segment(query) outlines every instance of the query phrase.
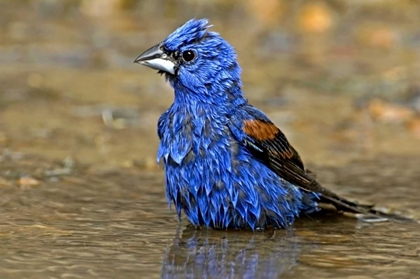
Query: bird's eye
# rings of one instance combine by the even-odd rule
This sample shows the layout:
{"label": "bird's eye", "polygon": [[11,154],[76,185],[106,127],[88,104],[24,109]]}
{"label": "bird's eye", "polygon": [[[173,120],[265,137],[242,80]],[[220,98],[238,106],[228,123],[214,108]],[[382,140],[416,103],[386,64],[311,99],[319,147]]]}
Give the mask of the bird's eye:
{"label": "bird's eye", "polygon": [[182,57],[185,62],[189,62],[193,60],[194,59],[196,55],[194,51],[190,50],[187,50],[182,53]]}

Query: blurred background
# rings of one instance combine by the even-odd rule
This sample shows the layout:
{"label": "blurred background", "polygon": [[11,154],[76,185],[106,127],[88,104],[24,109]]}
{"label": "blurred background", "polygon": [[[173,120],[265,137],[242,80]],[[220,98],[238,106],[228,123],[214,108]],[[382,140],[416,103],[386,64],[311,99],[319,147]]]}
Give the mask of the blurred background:
{"label": "blurred background", "polygon": [[67,157],[82,163],[152,169],[157,168],[155,157],[157,146],[156,125],[159,115],[171,104],[173,97],[172,91],[162,78],[149,69],[133,63],[134,59],[146,49],[162,40],[177,27],[192,17],[208,17],[216,30],[236,48],[243,71],[244,92],[251,103],[265,111],[286,134],[307,163],[319,165],[344,164],[354,159],[371,158],[381,154],[406,155],[420,155],[420,1],[410,0],[393,1],[389,0],[288,1],[284,0],[248,1],[212,0],[199,1],[189,0],[166,1],[160,0],[24,0],[16,1],[0,0],[0,149],[25,154],[37,154],[45,158],[61,160]]}

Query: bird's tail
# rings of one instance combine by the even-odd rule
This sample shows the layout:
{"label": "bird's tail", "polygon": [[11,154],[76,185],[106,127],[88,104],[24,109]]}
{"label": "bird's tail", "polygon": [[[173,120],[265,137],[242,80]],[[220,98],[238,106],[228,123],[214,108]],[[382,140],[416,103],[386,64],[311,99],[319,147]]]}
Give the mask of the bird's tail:
{"label": "bird's tail", "polygon": [[318,184],[316,187],[321,190],[321,202],[332,204],[337,210],[345,212],[353,213],[359,215],[360,219],[365,220],[369,220],[370,222],[391,221],[397,221],[410,222],[415,221],[409,218],[395,214],[382,212],[382,211],[374,209],[374,205],[359,204],[348,200],[323,187],[314,180],[314,182]]}

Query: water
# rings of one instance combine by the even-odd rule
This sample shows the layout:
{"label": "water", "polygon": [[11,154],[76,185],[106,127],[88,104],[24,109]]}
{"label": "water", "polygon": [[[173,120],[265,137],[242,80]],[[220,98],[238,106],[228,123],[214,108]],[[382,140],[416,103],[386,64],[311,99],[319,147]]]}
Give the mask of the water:
{"label": "water", "polygon": [[284,131],[323,185],[348,198],[374,204],[379,208],[419,220],[420,163],[418,91],[420,51],[418,5],[411,1],[340,2],[268,1],[265,9],[255,1],[190,2],[102,0],[70,1],[0,1],[0,278],[358,278],[414,278],[420,274],[420,225],[416,222],[395,222],[369,223],[331,211],[301,218],[289,229],[254,233],[247,231],[219,231],[191,228],[186,220],[179,222],[174,211],[168,208],[164,191],[164,175],[155,163],[157,118],[172,102],[172,90],[152,71],[132,63],[135,57],[191,17],[209,17],[217,30],[236,47],[244,73],[244,89],[251,102],[268,113],[271,119]]}
{"label": "water", "polygon": [[[308,274],[313,278],[346,278],[351,275],[355,278],[389,278],[413,276],[420,271],[420,224],[403,222],[364,223],[353,217],[330,212],[300,219],[289,229],[254,233],[247,231],[216,231],[204,228],[197,230],[185,222],[178,223],[174,210],[169,210],[164,199],[163,174],[159,172],[149,172],[120,169],[73,168],[70,175],[63,177],[42,177],[45,171],[59,168],[60,164],[43,162],[35,157],[7,159],[1,163],[2,174],[10,182],[14,176],[26,175],[39,178],[40,184],[36,186],[2,185],[0,237],[0,273],[3,278],[193,278],[308,278]],[[349,185],[341,192],[347,192],[347,196],[360,196],[381,206],[388,206],[405,214],[419,218],[417,183],[419,176],[414,167],[420,163],[419,158],[394,158],[399,164],[390,164],[385,161],[358,162],[342,168],[325,168],[319,175],[329,183],[338,185],[343,178]],[[370,182],[369,177],[375,177],[375,183]],[[392,175],[402,172],[405,176]]]}

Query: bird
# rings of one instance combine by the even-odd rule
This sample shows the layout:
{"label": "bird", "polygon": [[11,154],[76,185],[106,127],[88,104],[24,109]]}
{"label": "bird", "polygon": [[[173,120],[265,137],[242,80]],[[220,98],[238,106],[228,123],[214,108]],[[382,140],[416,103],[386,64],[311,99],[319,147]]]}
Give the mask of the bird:
{"label": "bird", "polygon": [[173,203],[179,219],[185,214],[193,226],[217,229],[248,229],[256,231],[272,228],[277,229],[290,227],[297,217],[318,211],[322,203],[332,204],[339,211],[377,217],[386,220],[391,216],[374,209],[372,205],[362,205],[342,197],[322,186],[306,168],[298,152],[290,143],[283,132],[260,110],[250,104],[242,91],[241,70],[235,50],[219,33],[209,30],[212,26],[207,19],[194,19],[183,24],[161,42],[151,47],[136,58],[134,62],[156,70],[162,75],[175,91],[173,104],[159,117],[157,131],[160,141],[157,154],[158,163],[163,160],[166,185],[166,196],[170,207]]}

